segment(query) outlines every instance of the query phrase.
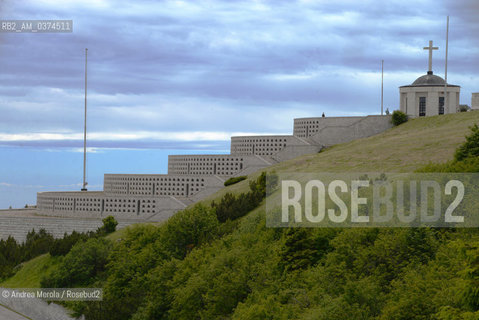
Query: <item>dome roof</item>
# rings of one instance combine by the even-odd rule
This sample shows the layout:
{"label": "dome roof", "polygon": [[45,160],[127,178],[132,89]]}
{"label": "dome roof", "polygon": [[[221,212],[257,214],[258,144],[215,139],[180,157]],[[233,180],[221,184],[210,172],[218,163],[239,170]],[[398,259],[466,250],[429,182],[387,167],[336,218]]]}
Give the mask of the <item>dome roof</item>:
{"label": "dome roof", "polygon": [[[429,71],[427,74],[422,76],[418,78],[410,85],[401,86],[400,88],[425,87],[436,87],[445,86],[445,80],[439,76],[433,75],[433,71]],[[447,87],[455,87],[459,88],[461,87],[457,85],[447,84]]]}
{"label": "dome roof", "polygon": [[445,80],[442,78],[438,76],[432,74],[432,72],[428,72],[428,74],[422,76],[415,80],[412,84],[412,86],[428,86],[441,85],[445,85]]}

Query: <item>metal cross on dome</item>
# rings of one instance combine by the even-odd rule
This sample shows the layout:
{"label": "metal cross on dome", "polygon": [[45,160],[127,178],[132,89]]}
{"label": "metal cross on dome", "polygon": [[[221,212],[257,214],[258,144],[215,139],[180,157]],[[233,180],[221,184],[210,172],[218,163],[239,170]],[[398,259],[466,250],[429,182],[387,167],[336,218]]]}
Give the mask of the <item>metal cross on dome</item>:
{"label": "metal cross on dome", "polygon": [[422,48],[425,50],[429,50],[429,68],[428,73],[432,73],[432,54],[433,50],[437,50],[440,48],[436,47],[433,47],[433,41],[431,40],[429,41],[429,45],[430,46]]}

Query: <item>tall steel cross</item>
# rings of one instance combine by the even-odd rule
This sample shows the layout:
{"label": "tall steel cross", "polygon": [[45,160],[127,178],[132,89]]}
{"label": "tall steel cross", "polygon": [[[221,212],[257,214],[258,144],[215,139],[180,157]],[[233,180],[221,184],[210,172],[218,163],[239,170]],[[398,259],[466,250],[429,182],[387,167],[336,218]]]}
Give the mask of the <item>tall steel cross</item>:
{"label": "tall steel cross", "polygon": [[433,47],[433,42],[431,39],[429,42],[429,47],[425,47],[422,49],[427,50],[429,50],[429,72],[432,72],[432,56],[433,50],[438,50],[438,47]]}

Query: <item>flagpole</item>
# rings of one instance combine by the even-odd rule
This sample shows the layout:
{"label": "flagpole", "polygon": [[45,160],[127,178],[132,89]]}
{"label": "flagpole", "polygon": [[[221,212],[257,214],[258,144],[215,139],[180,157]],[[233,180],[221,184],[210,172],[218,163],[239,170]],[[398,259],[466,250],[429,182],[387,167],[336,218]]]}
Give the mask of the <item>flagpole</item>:
{"label": "flagpole", "polygon": [[447,16],[447,21],[446,40],[445,60],[445,76],[444,95],[444,108],[445,112],[443,113],[448,113],[445,111],[449,109],[447,102],[448,101],[447,96],[448,98],[447,91],[447,77],[448,57],[448,44],[449,24],[449,16]]}
{"label": "flagpole", "polygon": [[381,115],[383,115],[383,86],[384,70],[384,60],[381,60],[382,69],[382,73],[381,90]]}
{"label": "flagpole", "polygon": [[82,191],[87,191],[86,184],[87,186],[86,177],[86,145],[87,125],[87,54],[88,50],[89,49],[85,48],[85,90],[84,111],[84,147],[83,168],[83,186],[81,190]]}

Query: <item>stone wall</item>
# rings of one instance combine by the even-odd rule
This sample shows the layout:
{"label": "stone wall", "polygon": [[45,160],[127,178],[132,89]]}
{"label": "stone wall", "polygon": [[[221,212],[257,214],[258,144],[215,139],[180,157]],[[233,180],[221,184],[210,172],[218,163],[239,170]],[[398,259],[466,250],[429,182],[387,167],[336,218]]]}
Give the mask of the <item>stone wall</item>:
{"label": "stone wall", "polygon": [[279,152],[288,146],[297,145],[308,145],[308,143],[300,138],[290,135],[280,135],[276,136],[239,136],[231,138],[231,155],[249,155],[253,154],[261,156],[271,156]]}
{"label": "stone wall", "polygon": [[479,110],[479,93],[472,93],[471,102],[471,109],[475,110]]}
{"label": "stone wall", "polygon": [[372,116],[360,117],[306,118],[294,119],[294,132],[307,139],[314,145],[329,146],[371,136],[382,132],[392,127],[391,121],[391,116],[370,115]]}
{"label": "stone wall", "polygon": [[108,195],[134,195],[165,196],[188,197],[199,192],[208,187],[222,186],[224,181],[215,176],[197,176],[162,174],[104,174],[104,192]]}
{"label": "stone wall", "polygon": [[260,167],[265,167],[271,164],[258,157],[245,155],[170,155],[168,158],[168,174],[181,175],[214,175],[228,177],[236,174],[246,168],[251,166]]}
{"label": "stone wall", "polygon": [[41,192],[37,194],[38,213],[42,215],[51,216],[70,217],[103,218],[110,215],[119,218],[147,219],[151,216],[156,215],[165,210],[180,210],[186,206],[171,196],[151,196],[129,195],[108,195],[103,192]]}
{"label": "stone wall", "polygon": [[359,120],[363,119],[365,117],[354,116],[356,117],[324,117],[304,118],[300,118],[294,119],[294,127],[293,132],[294,136],[302,138],[307,138],[317,134],[321,130],[326,127],[330,127],[347,126],[351,125]]}
{"label": "stone wall", "polygon": [[[21,242],[25,241],[27,233],[34,229],[38,232],[40,229],[44,229],[56,238],[61,238],[65,233],[69,234],[74,231],[81,232],[94,231],[103,225],[102,219],[95,219],[80,217],[73,217],[69,216],[65,217],[49,217],[34,215],[38,212],[35,211],[28,215],[24,214],[21,212],[13,212],[13,210],[1,210],[0,217],[0,239],[6,239],[10,236],[14,237],[17,241]],[[117,219],[118,223],[117,230],[131,224],[143,221],[143,219],[139,220],[133,219]]]}
{"label": "stone wall", "polygon": [[244,168],[244,157],[240,156],[222,155],[168,155],[168,174],[179,175],[211,175],[230,176]]}

